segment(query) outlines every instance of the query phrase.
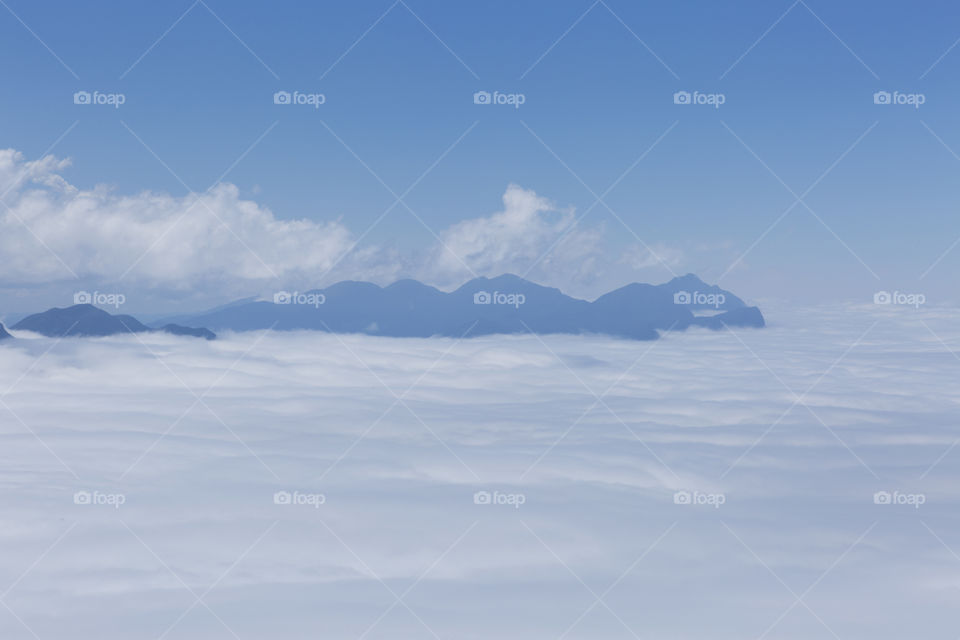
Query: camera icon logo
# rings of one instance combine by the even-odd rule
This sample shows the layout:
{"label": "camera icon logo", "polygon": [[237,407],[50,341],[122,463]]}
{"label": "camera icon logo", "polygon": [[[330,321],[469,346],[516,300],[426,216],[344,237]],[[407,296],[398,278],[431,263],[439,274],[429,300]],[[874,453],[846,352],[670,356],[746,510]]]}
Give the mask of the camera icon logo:
{"label": "camera icon logo", "polygon": [[77,491],[73,496],[73,503],[80,505],[87,505],[91,504],[91,496],[90,492],[86,491]]}
{"label": "camera icon logo", "polygon": [[880,105],[891,104],[891,96],[890,92],[884,91],[878,91],[873,94],[873,99],[874,103]]}
{"label": "camera icon logo", "polygon": [[673,297],[674,301],[674,304],[683,305],[687,305],[692,303],[692,297],[690,293],[686,291],[679,291],[674,293]]}
{"label": "camera icon logo", "polygon": [[282,105],[285,104],[291,104],[291,94],[286,91],[278,91],[274,93],[273,98],[274,104]]}
{"label": "camera icon logo", "polygon": [[86,91],[78,91],[73,94],[73,100],[74,104],[82,105],[91,104],[91,94]]}
{"label": "camera icon logo", "polygon": [[674,494],[673,498],[674,504],[686,505],[691,504],[691,494],[687,491],[679,491]]}
{"label": "camera icon logo", "polygon": [[274,294],[273,299],[274,304],[291,304],[292,300],[292,293],[285,291],[281,291]]}
{"label": "camera icon logo", "polygon": [[474,494],[473,499],[474,503],[480,505],[491,504],[492,500],[491,495],[488,491],[479,491]]}
{"label": "camera icon logo", "polygon": [[80,291],[74,293],[73,299],[75,304],[92,304],[92,296],[89,292],[85,291]]}
{"label": "camera icon logo", "polygon": [[873,499],[874,503],[880,505],[891,504],[891,500],[892,498],[890,493],[886,491],[879,491],[874,494]]}
{"label": "camera icon logo", "polygon": [[474,104],[491,104],[492,98],[490,92],[484,91],[478,91],[473,94],[473,98]]}
{"label": "camera icon logo", "polygon": [[886,291],[879,291],[874,294],[873,298],[874,304],[883,305],[888,305],[892,303],[892,297],[890,293]]}
{"label": "camera icon logo", "polygon": [[683,105],[686,104],[691,104],[691,94],[686,91],[678,91],[673,94],[673,103]]}
{"label": "camera icon logo", "polygon": [[490,293],[486,291],[479,291],[474,294],[473,298],[474,304],[483,305],[492,304],[492,297]]}
{"label": "camera icon logo", "polygon": [[289,492],[285,491],[280,491],[273,494],[273,500],[274,504],[283,505],[287,505],[291,504],[292,500],[292,496]]}

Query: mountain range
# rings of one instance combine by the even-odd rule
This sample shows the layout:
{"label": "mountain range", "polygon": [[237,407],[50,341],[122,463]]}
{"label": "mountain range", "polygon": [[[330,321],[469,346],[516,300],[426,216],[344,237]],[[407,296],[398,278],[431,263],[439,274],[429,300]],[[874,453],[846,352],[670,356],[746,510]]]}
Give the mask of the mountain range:
{"label": "mountain range", "polygon": [[195,329],[171,323],[157,328],[148,327],[130,315],[113,315],[90,304],[79,304],[64,308],[54,308],[41,313],[30,315],[12,326],[12,330],[26,330],[50,337],[83,336],[105,336],[126,333],[134,333],[160,331],[176,335],[200,337],[210,340],[216,337],[214,333],[204,328]]}
{"label": "mountain range", "polygon": [[326,288],[300,292],[277,292],[271,300],[244,299],[203,313],[174,317],[151,328],[130,315],[113,315],[88,303],[53,309],[24,318],[11,328],[36,332],[46,336],[96,336],[153,331],[212,339],[216,337],[210,329],[240,331],[269,329],[286,330],[312,330],[394,337],[467,336],[526,333],[600,334],[639,340],[656,339],[661,331],[703,327],[717,330],[726,326],[762,327],[766,324],[759,308],[748,306],[735,295],[689,274],[660,285],[633,283],[603,295],[592,302],[567,296],[555,288],[545,287],[511,274],[491,278],[477,278],[448,293],[408,278],[383,287],[368,282],[344,281]]}
{"label": "mountain range", "polygon": [[656,339],[659,331],[700,326],[718,330],[724,326],[762,327],[766,324],[759,308],[747,306],[740,298],[689,273],[660,285],[633,283],[604,295],[591,302],[570,297],[555,288],[545,287],[508,273],[495,278],[475,278],[449,294],[414,280],[401,280],[385,287],[365,282],[344,281],[323,289],[276,293],[273,300],[245,301],[198,314],[171,318],[177,322],[217,330],[304,329],[398,337],[463,336],[521,333],[595,333],[635,339]]}

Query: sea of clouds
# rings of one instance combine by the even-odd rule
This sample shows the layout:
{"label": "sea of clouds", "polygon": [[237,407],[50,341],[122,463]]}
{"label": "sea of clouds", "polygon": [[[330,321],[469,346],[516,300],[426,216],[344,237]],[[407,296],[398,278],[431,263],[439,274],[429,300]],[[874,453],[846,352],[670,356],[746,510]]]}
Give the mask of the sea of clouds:
{"label": "sea of clouds", "polygon": [[960,569],[958,406],[960,328],[957,311],[903,308],[793,309],[767,307],[768,329],[672,333],[653,343],[570,336],[498,336],[469,339],[396,339],[303,332],[225,334],[213,342],[155,334],[97,339],[50,339],[22,334],[0,347],[0,637],[133,639],[296,638],[956,638]]}

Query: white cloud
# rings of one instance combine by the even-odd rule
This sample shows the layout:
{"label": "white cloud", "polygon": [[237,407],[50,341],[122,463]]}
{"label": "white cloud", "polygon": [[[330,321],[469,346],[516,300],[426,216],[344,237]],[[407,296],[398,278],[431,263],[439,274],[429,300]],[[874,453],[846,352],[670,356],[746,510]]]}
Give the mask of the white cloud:
{"label": "white cloud", "polygon": [[50,157],[34,162],[24,162],[20,154],[7,151],[0,154],[0,180],[12,189],[4,199],[12,210],[0,210],[0,250],[6,259],[0,263],[0,279],[10,282],[40,283],[72,278],[71,269],[78,277],[111,281],[123,277],[127,283],[161,288],[211,290],[220,286],[232,291],[277,277],[285,281],[323,273],[352,243],[351,233],[338,221],[319,223],[306,220],[278,220],[271,211],[254,202],[241,199],[235,186],[222,183],[206,194],[178,197],[150,192],[122,196],[103,186],[82,190],[69,185],[56,173],[67,165]]}
{"label": "white cloud", "polygon": [[442,246],[438,247],[436,257],[430,267],[435,270],[434,277],[447,279],[454,282],[461,281],[473,271],[483,276],[508,272],[525,273],[535,261],[540,261],[537,273],[549,272],[556,275],[556,269],[548,268],[562,265],[573,277],[589,275],[601,250],[600,230],[577,228],[575,211],[571,209],[560,210],[547,199],[539,196],[533,191],[511,184],[503,195],[503,210],[485,217],[462,221],[452,226],[441,234]]}
{"label": "white cloud", "polygon": [[30,161],[25,160],[22,153],[12,149],[0,149],[0,195],[5,195],[27,184],[31,181],[66,190],[71,189],[57,173],[70,166],[70,161],[65,159],[61,160],[49,155],[38,160]]}
{"label": "white cloud", "polygon": [[660,243],[645,246],[639,243],[628,246],[621,256],[620,261],[637,270],[643,269],[667,267],[671,269],[678,268],[683,264],[685,255],[682,250],[670,247]]}
{"label": "white cloud", "polygon": [[283,220],[258,202],[241,198],[235,185],[222,182],[207,193],[179,197],[153,192],[122,194],[104,185],[85,190],[71,185],[58,174],[70,164],[51,156],[31,162],[12,149],[0,152],[0,190],[9,209],[0,209],[0,283],[37,285],[75,281],[74,273],[83,281],[174,292],[178,295],[215,294],[227,297],[253,293],[267,286],[317,286],[321,277],[367,279],[383,283],[411,275],[441,286],[459,285],[473,273],[491,276],[506,272],[524,273],[537,259],[541,260],[530,276],[556,282],[581,280],[595,275],[602,242],[601,228],[577,228],[573,209],[561,210],[532,191],[510,184],[503,196],[504,210],[437,230],[443,242],[417,254],[403,254],[388,247],[366,244],[355,247],[356,235],[341,221]]}
{"label": "white cloud", "polygon": [[[840,637],[932,637],[953,623],[954,560],[919,520],[956,549],[958,481],[954,358],[918,321],[922,319],[949,346],[960,344],[956,311],[930,310],[902,314],[786,308],[767,310],[771,329],[673,333],[654,345],[594,337],[544,336],[550,350],[530,336],[415,340],[295,333],[229,334],[211,342],[154,334],[141,336],[168,368],[134,337],[21,341],[0,345],[0,390],[23,424],[6,413],[0,435],[1,574],[11,582],[31,568],[3,600],[41,637],[156,638],[195,600],[156,556],[200,594],[216,582],[206,601],[243,638],[335,636],[359,637],[394,599],[372,573],[400,593],[426,572],[405,600],[440,637],[558,638],[594,600],[561,561],[601,594],[665,532],[672,529],[603,599],[636,633],[653,637],[757,638],[794,600],[752,553],[800,594],[876,523],[805,600]],[[168,637],[231,637],[202,605],[197,607]],[[598,606],[571,634],[586,637],[630,636],[606,609]],[[376,626],[380,636],[431,635],[400,605]],[[776,626],[776,637],[830,636],[811,615],[788,616]],[[119,510],[73,505],[73,491],[123,492],[127,501]],[[674,505],[673,491],[723,492],[727,502],[719,509]],[[278,490],[324,493],[327,502],[319,509],[273,505]],[[873,505],[873,492],[899,490],[926,494],[922,508]],[[475,490],[524,493],[522,508],[473,504]],[[801,405],[783,415],[795,400],[771,372],[799,394],[820,379],[805,401],[837,436]],[[29,636],[12,615],[0,615],[0,637]],[[31,569],[32,562],[74,523],[70,532]],[[524,472],[569,429],[569,433],[524,477]],[[409,410],[380,385],[378,378],[402,395]],[[600,407],[584,384],[599,394],[613,386]],[[838,362],[876,318],[881,322]],[[204,395],[208,410],[181,383]],[[728,475],[723,472],[756,443]]]}

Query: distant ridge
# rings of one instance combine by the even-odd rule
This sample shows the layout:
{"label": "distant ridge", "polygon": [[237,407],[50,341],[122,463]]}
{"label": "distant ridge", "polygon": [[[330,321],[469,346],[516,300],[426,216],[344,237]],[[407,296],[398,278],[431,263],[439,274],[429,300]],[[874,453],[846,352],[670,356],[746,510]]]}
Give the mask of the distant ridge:
{"label": "distant ridge", "polygon": [[5,330],[4,326],[0,322],[0,340],[11,338],[12,336]]}
{"label": "distant ridge", "polygon": [[601,334],[641,340],[657,339],[660,331],[685,329],[698,326],[717,330],[727,326],[760,328],[766,325],[759,308],[747,306],[739,297],[716,286],[707,284],[691,273],[660,285],[633,283],[606,294],[591,302],[570,297],[555,288],[545,287],[508,273],[495,278],[475,278],[449,294],[414,280],[401,280],[385,287],[366,282],[348,281],[305,292],[277,292],[274,301],[250,301],[227,305],[210,311],[176,318],[179,322],[222,330],[246,331],[273,328],[280,330],[313,330],[395,337],[466,336],[527,333]]}
{"label": "distant ridge", "polygon": [[210,340],[217,336],[206,328],[197,329],[173,324],[169,324],[159,329],[153,329],[141,323],[134,317],[127,315],[113,315],[90,304],[79,304],[64,308],[54,308],[44,312],[30,315],[13,326],[13,330],[23,330],[35,332],[49,337],[84,336],[105,336],[128,333],[137,333],[155,331],[161,331],[172,334],[200,337]]}

